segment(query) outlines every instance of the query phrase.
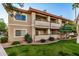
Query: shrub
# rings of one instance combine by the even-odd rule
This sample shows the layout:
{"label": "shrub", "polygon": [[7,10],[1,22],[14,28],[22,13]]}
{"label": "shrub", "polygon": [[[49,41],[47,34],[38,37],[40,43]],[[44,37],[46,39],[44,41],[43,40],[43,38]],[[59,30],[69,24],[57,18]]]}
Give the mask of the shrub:
{"label": "shrub", "polygon": [[28,32],[24,37],[24,38],[26,42],[29,36]]}
{"label": "shrub", "polygon": [[27,33],[24,37],[25,41],[27,41],[29,43],[33,42],[32,41],[32,37]]}
{"label": "shrub", "polygon": [[54,37],[49,37],[48,41],[49,40],[50,41],[54,41]]}
{"label": "shrub", "polygon": [[16,41],[11,44],[13,45],[17,45],[21,43],[18,41]]}
{"label": "shrub", "polygon": [[8,42],[8,37],[6,36],[0,38],[0,43],[4,43]]}
{"label": "shrub", "polygon": [[43,43],[47,41],[45,39],[41,39],[40,42]]}

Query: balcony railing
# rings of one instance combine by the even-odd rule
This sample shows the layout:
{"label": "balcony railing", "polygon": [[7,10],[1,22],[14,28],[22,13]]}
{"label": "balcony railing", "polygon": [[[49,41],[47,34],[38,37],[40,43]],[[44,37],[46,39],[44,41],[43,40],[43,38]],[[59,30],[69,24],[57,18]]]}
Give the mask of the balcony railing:
{"label": "balcony railing", "polygon": [[43,27],[48,28],[50,27],[50,23],[45,21],[37,21],[36,19],[35,24],[35,26],[38,27],[42,27],[45,28]]}
{"label": "balcony railing", "polygon": [[59,29],[61,26],[61,24],[55,23],[51,23],[51,28],[54,29],[52,28],[56,29]]}
{"label": "balcony railing", "polygon": [[46,39],[46,40],[51,36],[49,35],[38,35],[36,36],[35,37],[35,41],[39,41],[41,39]]}
{"label": "balcony railing", "polygon": [[46,28],[50,28],[51,27],[53,29],[59,29],[61,26],[61,24],[57,23],[52,23],[45,21],[37,21],[36,19],[35,24],[36,27],[40,27],[43,28],[41,27]]}
{"label": "balcony railing", "polygon": [[60,36],[59,34],[52,34],[50,35],[39,35],[35,36],[35,41],[38,41],[42,39],[48,40],[48,38],[53,37],[56,39],[61,37]]}

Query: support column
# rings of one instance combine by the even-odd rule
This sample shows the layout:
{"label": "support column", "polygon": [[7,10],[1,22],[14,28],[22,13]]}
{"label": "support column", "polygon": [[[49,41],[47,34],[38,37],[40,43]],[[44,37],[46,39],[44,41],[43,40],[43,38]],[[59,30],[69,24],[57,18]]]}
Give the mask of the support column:
{"label": "support column", "polygon": [[50,33],[50,29],[48,29],[48,35],[52,34]]}
{"label": "support column", "polygon": [[35,41],[35,27],[32,26],[32,37],[34,43]]}
{"label": "support column", "polygon": [[62,20],[60,19],[58,19],[58,23],[59,23],[61,27],[62,25]]}
{"label": "support column", "polygon": [[32,17],[32,37],[34,43],[35,41],[35,23],[36,15],[33,11],[31,15]]}
{"label": "support column", "polygon": [[48,19],[47,17],[50,27],[48,29],[48,33],[50,36],[51,32],[50,34],[51,25],[50,20],[50,16],[48,16]]}

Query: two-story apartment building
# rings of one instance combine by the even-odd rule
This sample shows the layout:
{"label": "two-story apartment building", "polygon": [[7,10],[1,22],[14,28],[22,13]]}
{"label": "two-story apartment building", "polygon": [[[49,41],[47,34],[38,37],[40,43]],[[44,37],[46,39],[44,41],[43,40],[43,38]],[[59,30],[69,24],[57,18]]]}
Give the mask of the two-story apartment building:
{"label": "two-story apartment building", "polygon": [[68,20],[70,19],[63,18],[63,17],[48,13],[48,12],[35,9],[30,7],[28,10],[24,10],[16,8],[16,9],[8,11],[8,40],[11,41],[20,41],[24,40],[24,35],[28,33],[29,34],[32,36],[33,42],[37,41],[41,39],[48,39],[50,36],[55,38],[59,38],[60,37],[58,33],[59,33],[58,29],[64,24],[72,21]]}

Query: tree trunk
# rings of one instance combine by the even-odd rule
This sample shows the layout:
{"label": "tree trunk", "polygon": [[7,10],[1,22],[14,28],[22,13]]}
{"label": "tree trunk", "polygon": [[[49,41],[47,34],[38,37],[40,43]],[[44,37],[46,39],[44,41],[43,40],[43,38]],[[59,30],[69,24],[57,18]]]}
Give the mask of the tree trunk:
{"label": "tree trunk", "polygon": [[78,19],[76,19],[77,13],[77,9],[75,7],[75,23],[77,24],[76,27],[77,36],[77,40],[76,40],[79,45],[79,33],[78,29],[79,31],[78,26]]}
{"label": "tree trunk", "polygon": [[77,42],[79,45],[79,35],[77,35]]}

